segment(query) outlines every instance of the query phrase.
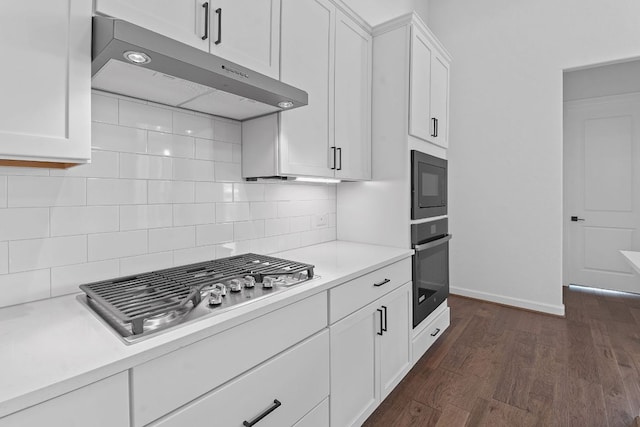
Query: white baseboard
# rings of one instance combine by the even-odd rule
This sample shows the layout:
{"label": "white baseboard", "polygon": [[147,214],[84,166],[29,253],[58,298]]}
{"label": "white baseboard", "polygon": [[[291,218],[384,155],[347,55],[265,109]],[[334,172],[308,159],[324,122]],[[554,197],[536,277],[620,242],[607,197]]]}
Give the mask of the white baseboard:
{"label": "white baseboard", "polygon": [[500,295],[457,287],[450,287],[450,293],[456,295],[468,297],[497,303],[526,309],[545,313],[560,316],[565,316],[565,308],[563,304],[559,305],[553,305],[515,298],[502,296]]}

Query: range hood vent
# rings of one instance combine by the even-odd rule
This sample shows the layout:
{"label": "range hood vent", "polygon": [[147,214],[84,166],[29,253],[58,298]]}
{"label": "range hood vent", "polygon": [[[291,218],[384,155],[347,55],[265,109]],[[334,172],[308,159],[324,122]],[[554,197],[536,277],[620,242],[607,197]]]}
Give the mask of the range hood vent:
{"label": "range hood vent", "polygon": [[[183,108],[238,120],[244,120],[306,105],[309,97],[306,92],[206,52],[125,21],[95,15],[93,19],[92,58],[92,84],[93,88],[172,106]],[[131,60],[141,61],[135,65]]]}

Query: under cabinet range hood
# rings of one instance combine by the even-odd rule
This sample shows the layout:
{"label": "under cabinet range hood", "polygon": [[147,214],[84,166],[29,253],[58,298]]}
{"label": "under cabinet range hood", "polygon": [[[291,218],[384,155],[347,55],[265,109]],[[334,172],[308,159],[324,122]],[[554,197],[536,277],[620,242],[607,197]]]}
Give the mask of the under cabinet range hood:
{"label": "under cabinet range hood", "polygon": [[237,120],[244,120],[306,105],[309,97],[306,92],[196,48],[125,21],[106,17],[93,16],[92,56],[92,87],[97,89],[172,106],[193,110]]}

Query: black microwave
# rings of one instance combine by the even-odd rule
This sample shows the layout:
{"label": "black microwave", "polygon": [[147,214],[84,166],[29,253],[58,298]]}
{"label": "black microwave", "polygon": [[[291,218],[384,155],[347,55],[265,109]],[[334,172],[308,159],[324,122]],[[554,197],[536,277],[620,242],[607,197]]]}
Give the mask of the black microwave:
{"label": "black microwave", "polygon": [[411,219],[415,220],[420,219],[433,217],[447,214],[447,160],[435,157],[415,150],[411,150],[411,171],[412,175],[411,186],[411,198],[412,202],[411,213]]}

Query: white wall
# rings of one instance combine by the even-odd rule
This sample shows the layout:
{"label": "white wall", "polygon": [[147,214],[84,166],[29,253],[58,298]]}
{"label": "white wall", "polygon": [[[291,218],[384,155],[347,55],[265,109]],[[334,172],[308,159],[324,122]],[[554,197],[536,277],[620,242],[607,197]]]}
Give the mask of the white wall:
{"label": "white wall", "polygon": [[589,98],[640,92],[640,61],[635,60],[572,71],[564,73],[563,96],[564,101],[576,100]]}
{"label": "white wall", "polygon": [[536,1],[514,0],[430,0],[428,24],[452,54],[451,82],[450,163],[450,227],[455,236],[451,246],[451,278],[453,291],[487,299],[554,313],[563,313],[561,286],[562,282],[562,69],[640,56],[640,26],[637,18],[640,14],[640,2],[629,0],[610,2],[599,0]]}
{"label": "white wall", "polygon": [[[247,252],[268,253],[333,240],[336,234],[336,185],[265,184],[241,182],[241,127],[239,122],[94,92],[92,99],[92,163],[66,170],[0,167],[0,307],[77,292],[79,284]],[[328,215],[328,225],[315,226],[318,214]]]}

